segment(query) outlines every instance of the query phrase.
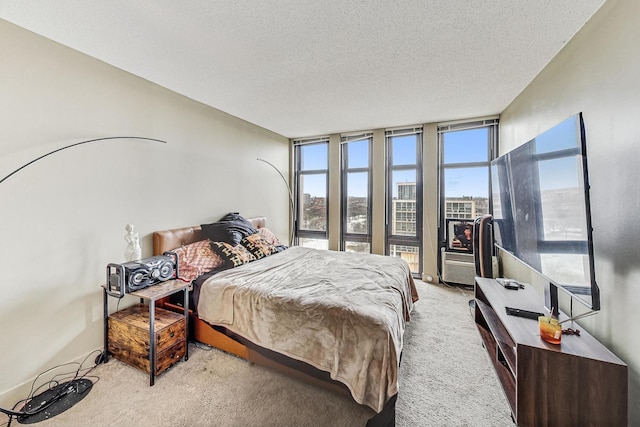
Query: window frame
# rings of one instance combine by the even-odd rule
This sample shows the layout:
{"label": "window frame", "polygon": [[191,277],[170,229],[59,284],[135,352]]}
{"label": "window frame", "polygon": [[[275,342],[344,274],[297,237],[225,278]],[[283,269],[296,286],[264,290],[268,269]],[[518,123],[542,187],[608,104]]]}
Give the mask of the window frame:
{"label": "window frame", "polygon": [[[324,240],[328,242],[329,224],[330,220],[329,215],[329,137],[322,137],[309,140],[293,140],[294,156],[294,243],[296,246],[301,239],[307,239]],[[325,230],[310,230],[301,228],[302,218],[301,201],[304,195],[300,193],[301,183],[304,177],[324,174],[325,180]],[[302,151],[303,147],[313,145],[319,145],[322,144],[326,145],[327,153],[327,161],[325,169],[314,169],[302,170]]]}
{"label": "window frame", "polygon": [[[424,261],[423,216],[424,208],[423,185],[424,177],[423,160],[424,129],[416,126],[397,129],[390,129],[385,131],[385,148],[386,152],[385,161],[385,185],[386,189],[385,204],[385,255],[391,255],[391,246],[401,247],[405,246],[418,248],[418,271],[412,271],[412,275],[419,278],[424,270]],[[393,193],[393,175],[395,171],[403,171],[415,170],[416,175],[415,214],[416,231],[415,236],[393,234],[393,208],[394,204]],[[410,135],[416,135],[416,162],[413,164],[393,165],[393,150],[392,146],[394,138]]]}
{"label": "window frame", "polygon": [[[451,216],[447,216],[447,210],[445,188],[445,175],[447,170],[464,169],[469,169],[482,167],[486,167],[487,171],[487,209],[488,213],[492,212],[491,178],[492,180],[491,161],[496,158],[498,151],[499,119],[497,117],[484,119],[472,120],[448,124],[439,124],[438,129],[438,190],[439,194],[438,201],[439,205],[438,210],[438,256],[440,256],[441,249],[447,247],[447,234],[446,225],[447,219],[457,219],[474,222],[475,218],[464,218]],[[487,138],[487,161],[456,162],[445,163],[444,133],[470,130],[484,128],[488,129]]]}
{"label": "window frame", "polygon": [[[373,195],[372,182],[372,161],[373,133],[369,132],[357,135],[341,135],[340,154],[341,164],[340,177],[341,195],[340,199],[341,207],[341,220],[340,251],[346,251],[346,242],[365,243],[369,245],[369,253],[371,253],[372,233],[372,199]],[[351,233],[347,231],[348,195],[348,175],[351,173],[362,173],[367,172],[367,228],[366,233]],[[364,140],[368,141],[368,151],[367,165],[364,167],[349,167],[348,146],[351,143],[360,142]]]}

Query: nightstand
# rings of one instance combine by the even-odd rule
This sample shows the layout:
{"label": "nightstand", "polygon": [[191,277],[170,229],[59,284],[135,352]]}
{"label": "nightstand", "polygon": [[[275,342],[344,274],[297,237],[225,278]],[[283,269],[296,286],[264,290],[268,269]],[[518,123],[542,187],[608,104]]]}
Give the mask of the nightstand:
{"label": "nightstand", "polygon": [[[154,385],[155,377],[182,359],[188,361],[188,318],[189,284],[180,280],[171,280],[126,294],[140,298],[140,303],[116,312],[109,315],[108,304],[110,296],[104,286],[104,360],[106,364],[110,354],[123,362],[149,373],[150,381],[150,387]],[[185,307],[183,314],[155,307],[156,301],[181,291],[184,292]]]}

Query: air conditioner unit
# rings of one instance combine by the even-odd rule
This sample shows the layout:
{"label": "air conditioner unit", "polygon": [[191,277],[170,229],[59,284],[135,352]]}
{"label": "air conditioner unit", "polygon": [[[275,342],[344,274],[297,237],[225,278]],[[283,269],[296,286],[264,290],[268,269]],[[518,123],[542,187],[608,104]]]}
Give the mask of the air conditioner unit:
{"label": "air conditioner unit", "polygon": [[[441,254],[441,259],[442,263],[441,267],[442,280],[445,282],[468,285],[470,286],[474,285],[474,280],[476,273],[474,255],[470,254],[451,252],[446,251],[443,247]],[[498,261],[496,256],[492,257],[494,278],[497,277],[498,267]]]}

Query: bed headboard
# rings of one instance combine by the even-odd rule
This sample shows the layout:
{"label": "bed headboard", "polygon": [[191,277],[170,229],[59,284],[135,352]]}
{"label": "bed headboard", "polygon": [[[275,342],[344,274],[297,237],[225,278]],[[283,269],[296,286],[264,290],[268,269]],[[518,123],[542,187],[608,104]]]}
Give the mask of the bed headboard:
{"label": "bed headboard", "polygon": [[[202,232],[201,228],[199,225],[193,226],[174,229],[157,231],[153,233],[153,255],[160,255],[167,251],[178,248],[178,247],[202,240],[201,234]],[[266,217],[246,218],[256,228],[262,228],[266,226]]]}

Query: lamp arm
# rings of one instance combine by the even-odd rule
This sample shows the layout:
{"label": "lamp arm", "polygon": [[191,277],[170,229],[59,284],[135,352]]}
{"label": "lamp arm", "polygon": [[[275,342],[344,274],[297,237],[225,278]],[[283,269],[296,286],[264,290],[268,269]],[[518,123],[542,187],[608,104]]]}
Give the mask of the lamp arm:
{"label": "lamp arm", "polygon": [[261,161],[271,166],[279,175],[287,188],[290,207],[291,220],[290,228],[291,226],[289,242],[291,247],[293,241],[294,227],[294,223],[295,221],[293,217],[294,213],[294,200],[292,190],[289,184],[284,176],[277,167],[270,162],[261,158],[257,158],[258,161]]}
{"label": "lamp arm", "polygon": [[89,143],[107,140],[120,139],[132,139],[145,140],[162,143],[166,143],[167,142],[157,139],[144,137],[128,136],[117,136],[113,137],[105,137],[88,140],[79,142],[62,147],[47,153],[36,158],[21,166],[15,170],[10,173],[0,180],[0,184],[21,170],[38,161],[48,156],[63,150],[71,148],[75,146],[81,145]]}

